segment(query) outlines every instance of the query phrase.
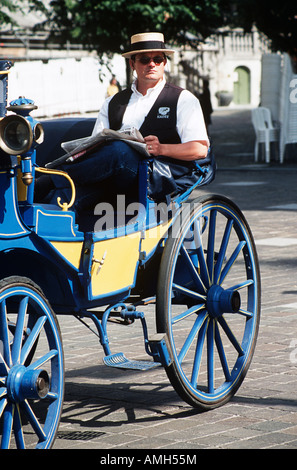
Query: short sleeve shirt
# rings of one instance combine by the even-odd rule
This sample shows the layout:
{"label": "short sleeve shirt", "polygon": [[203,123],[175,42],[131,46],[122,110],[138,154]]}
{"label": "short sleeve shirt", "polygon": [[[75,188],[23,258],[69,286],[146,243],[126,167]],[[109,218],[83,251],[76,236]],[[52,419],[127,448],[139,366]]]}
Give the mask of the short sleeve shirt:
{"label": "short sleeve shirt", "polygon": [[[187,90],[183,90],[179,97],[177,105],[177,131],[182,143],[193,141],[206,141],[209,145],[209,142],[203,115],[199,100],[193,94]],[[123,116],[122,129],[126,127],[133,127],[140,129],[143,122],[166,83],[165,78],[154,87],[147,90],[146,95],[142,95],[137,89],[136,85],[136,81],[131,85],[132,93],[130,100]],[[94,127],[92,136],[99,132],[104,128],[109,128],[108,109],[109,103],[112,98],[111,96],[105,100],[99,113]]]}

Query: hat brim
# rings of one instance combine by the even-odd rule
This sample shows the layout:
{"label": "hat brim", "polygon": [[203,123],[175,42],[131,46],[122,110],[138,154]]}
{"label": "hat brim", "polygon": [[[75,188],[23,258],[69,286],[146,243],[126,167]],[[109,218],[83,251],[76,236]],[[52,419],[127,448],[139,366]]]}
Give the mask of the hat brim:
{"label": "hat brim", "polygon": [[137,54],[149,52],[161,52],[169,56],[174,54],[175,52],[174,50],[168,49],[163,49],[159,48],[161,49],[143,49],[130,51],[122,54],[122,56],[126,58],[130,58],[135,55]]}

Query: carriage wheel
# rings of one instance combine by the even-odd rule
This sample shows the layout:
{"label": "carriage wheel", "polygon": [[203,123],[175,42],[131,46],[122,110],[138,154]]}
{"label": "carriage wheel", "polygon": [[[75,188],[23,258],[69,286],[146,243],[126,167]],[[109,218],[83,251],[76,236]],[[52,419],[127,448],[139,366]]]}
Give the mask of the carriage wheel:
{"label": "carriage wheel", "polygon": [[50,448],[53,444],[58,427],[62,409],[64,389],[64,372],[62,342],[56,317],[41,290],[29,279],[15,276],[0,280],[0,418],[1,448]]}
{"label": "carriage wheel", "polygon": [[174,388],[186,402],[201,409],[211,409],[224,404],[234,395],[242,382],[250,364],[255,347],[260,317],[260,277],[257,256],[251,232],[243,215],[234,203],[221,196],[203,196],[184,206],[179,217],[175,222],[165,246],[160,268],[157,292],[157,331],[167,334],[173,360],[170,366],[166,368],[167,374]]}

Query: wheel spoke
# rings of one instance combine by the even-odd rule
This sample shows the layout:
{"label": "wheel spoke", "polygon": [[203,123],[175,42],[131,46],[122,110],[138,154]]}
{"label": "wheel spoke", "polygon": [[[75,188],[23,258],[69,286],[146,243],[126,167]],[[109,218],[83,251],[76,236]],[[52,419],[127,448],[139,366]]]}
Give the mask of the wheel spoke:
{"label": "wheel spoke", "polygon": [[213,319],[209,321],[207,332],[207,359],[208,379],[208,393],[213,393],[215,384],[214,383],[214,321]]}
{"label": "wheel spoke", "polygon": [[[6,363],[3,356],[2,355],[0,351],[0,372],[1,374],[5,374],[5,376],[8,374],[9,368]],[[1,380],[0,378],[1,382],[2,384],[3,382],[2,378]]]}
{"label": "wheel spoke", "polygon": [[208,271],[210,278],[211,281],[213,281],[214,269],[214,252],[215,240],[216,220],[217,212],[216,210],[212,210],[210,214],[209,229],[208,237],[207,256],[207,265]]}
{"label": "wheel spoke", "polygon": [[21,300],[21,301],[19,305],[19,309],[18,314],[16,328],[14,336],[14,340],[13,342],[11,354],[12,358],[12,363],[15,364],[19,362],[21,349],[24,333],[25,317],[27,312],[28,300],[29,300],[28,295]]}
{"label": "wheel spoke", "polygon": [[55,349],[53,349],[37,360],[33,363],[28,366],[28,370],[35,370],[39,368],[44,364],[58,355],[58,351]]}
{"label": "wheel spoke", "polygon": [[196,319],[194,324],[181,349],[179,354],[178,355],[178,362],[181,364],[188,351],[192,344],[195,338],[197,333],[203,324],[206,318],[207,314],[207,312],[203,313],[205,314],[200,314]]}
{"label": "wheel spoke", "polygon": [[3,357],[0,351],[1,358],[3,358],[3,361],[0,361],[0,372],[2,368],[3,370],[3,365],[5,362],[6,368],[6,369],[12,365],[10,349],[9,338],[8,325],[7,320],[6,303],[4,299],[1,303],[0,308],[0,337],[3,344],[2,343],[3,351]]}
{"label": "wheel spoke", "polygon": [[215,340],[217,349],[222,367],[227,382],[231,381],[231,377],[227,360],[222,342],[221,337],[218,326],[216,321],[215,326]]}
{"label": "wheel spoke", "polygon": [[47,319],[46,315],[38,318],[35,324],[22,349],[20,357],[20,364],[24,364],[40,333]]}
{"label": "wheel spoke", "polygon": [[230,257],[223,270],[222,270],[220,279],[219,283],[222,284],[222,283],[232,267],[240,253],[246,244],[246,241],[241,241],[237,246]]}
{"label": "wheel spoke", "polygon": [[7,404],[7,399],[5,398],[1,399],[0,400],[0,417],[1,417],[4,410]]}
{"label": "wheel spoke", "polygon": [[183,245],[182,246],[180,252],[184,260],[186,265],[190,272],[192,278],[198,290],[199,291],[206,292],[206,288],[191,259],[187,251]]}
{"label": "wheel spoke", "polygon": [[241,308],[240,308],[238,312],[238,314],[240,314],[246,317],[251,318],[252,318],[254,314],[253,313],[253,312],[248,311]]}
{"label": "wheel spoke", "polygon": [[192,314],[196,314],[199,311],[205,308],[205,304],[200,304],[191,307],[184,312],[181,313],[172,318],[172,324],[174,324],[192,315]]}
{"label": "wheel spoke", "polygon": [[173,283],[173,289],[178,291],[190,297],[201,300],[206,301],[206,296],[189,289],[183,286]]}
{"label": "wheel spoke", "polygon": [[191,384],[196,388],[197,386],[198,378],[201,362],[204,343],[208,324],[208,320],[206,321],[205,321],[200,329],[197,339],[196,349],[191,378]]}
{"label": "wheel spoke", "polygon": [[198,232],[197,231],[198,244],[197,248],[197,252],[199,263],[200,268],[201,278],[208,289],[210,285],[210,280],[208,268],[206,262],[204,253],[203,244],[200,233]]}
{"label": "wheel spoke", "polygon": [[8,403],[3,414],[3,426],[2,433],[1,448],[4,449],[8,449],[10,444],[12,430],[15,405],[11,403]]}
{"label": "wheel spoke", "polygon": [[233,219],[228,219],[226,225],[219,252],[217,261],[214,270],[214,283],[218,283],[220,279],[221,270],[222,268],[223,262],[225,258],[228,245],[232,228],[233,226]]}
{"label": "wheel spoke", "polygon": [[40,440],[42,441],[46,440],[46,435],[43,430],[35,414],[29,404],[27,400],[25,400],[25,401],[21,403],[21,406],[31,424],[34,431]]}
{"label": "wheel spoke", "polygon": [[218,318],[218,320],[220,324],[227,336],[230,341],[240,356],[244,355],[244,352],[230,328],[224,318],[222,316]]}
{"label": "wheel spoke", "polygon": [[21,417],[19,407],[17,404],[14,419],[14,423],[13,428],[15,436],[16,443],[18,449],[25,449],[25,442],[22,427]]}
{"label": "wheel spoke", "polygon": [[230,287],[230,290],[240,290],[245,288],[246,287],[253,286],[255,283],[253,279],[246,279],[248,280],[239,283],[234,286]]}

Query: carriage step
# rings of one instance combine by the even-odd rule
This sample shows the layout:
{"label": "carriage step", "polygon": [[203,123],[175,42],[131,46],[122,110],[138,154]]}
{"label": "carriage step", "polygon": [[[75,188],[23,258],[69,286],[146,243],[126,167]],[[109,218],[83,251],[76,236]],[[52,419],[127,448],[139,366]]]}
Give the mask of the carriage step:
{"label": "carriage step", "polygon": [[143,370],[143,371],[152,369],[161,366],[161,363],[157,362],[149,361],[131,360],[127,359],[123,353],[115,353],[117,354],[112,354],[104,357],[103,360],[104,364],[110,367],[135,370]]}

